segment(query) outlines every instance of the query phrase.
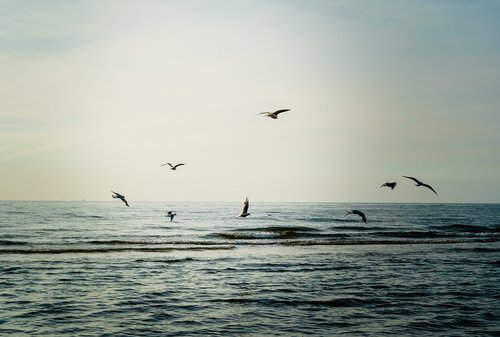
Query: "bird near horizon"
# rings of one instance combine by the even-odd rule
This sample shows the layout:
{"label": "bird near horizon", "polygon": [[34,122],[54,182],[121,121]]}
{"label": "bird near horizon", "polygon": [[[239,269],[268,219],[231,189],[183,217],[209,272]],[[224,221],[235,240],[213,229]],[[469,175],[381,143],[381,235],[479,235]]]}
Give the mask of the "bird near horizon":
{"label": "bird near horizon", "polygon": [[280,109],[282,110],[277,110],[273,112],[263,112],[258,114],[263,114],[273,119],[277,119],[279,114],[285,112],[290,111],[290,109]]}
{"label": "bird near horizon", "polygon": [[125,196],[119,193],[112,191],[110,192],[115,193],[111,196],[115,199],[119,199],[123,201],[127,207],[130,207],[126,199],[125,200]]}
{"label": "bird near horizon", "polygon": [[397,184],[397,182],[388,182],[384,183],[384,184],[380,186],[380,188],[383,187],[390,187],[392,191],[396,186]]}
{"label": "bird near horizon", "polygon": [[162,167],[168,165],[170,166],[171,170],[176,170],[177,168],[178,167],[183,165],[187,165],[183,163],[175,164],[177,165],[173,165],[170,163],[165,163],[160,166]]}
{"label": "bird near horizon", "polygon": [[407,176],[401,176],[410,179],[416,182],[416,186],[423,186],[428,188],[433,191],[437,196],[439,194],[429,185],[424,183],[413,177]]}
{"label": "bird near horizon", "polygon": [[246,217],[251,214],[249,212],[248,214],[249,205],[249,201],[247,196],[244,202],[244,206],[242,212],[239,217]]}
{"label": "bird near horizon", "polygon": [[366,223],[367,223],[367,219],[364,213],[358,210],[354,210],[350,211],[346,211],[348,212],[344,215],[344,217],[350,214],[355,214],[361,216],[363,222]]}
{"label": "bird near horizon", "polygon": [[165,216],[170,218],[170,222],[172,222],[174,217],[178,214],[174,213],[172,212],[174,211],[168,211],[166,215]]}

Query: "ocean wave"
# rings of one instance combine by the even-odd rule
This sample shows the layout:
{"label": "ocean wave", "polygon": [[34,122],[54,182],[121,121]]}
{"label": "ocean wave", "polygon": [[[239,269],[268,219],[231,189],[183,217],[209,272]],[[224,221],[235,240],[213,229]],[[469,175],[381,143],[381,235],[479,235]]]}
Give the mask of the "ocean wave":
{"label": "ocean wave", "polygon": [[[291,232],[278,234],[251,232],[238,232],[234,233],[217,233],[211,234],[204,240],[191,239],[174,241],[122,240],[97,240],[68,243],[54,242],[9,242],[4,245],[0,245],[0,254],[54,254],[77,253],[104,253],[133,251],[140,252],[164,252],[180,250],[205,250],[230,249],[240,246],[262,246],[277,245],[300,246],[383,245],[436,244],[473,243],[492,243],[500,241],[500,236],[490,237],[469,236],[463,237],[429,236],[413,234],[406,236],[400,233],[384,235],[380,238],[363,236],[351,236],[346,234],[332,233],[310,235]],[[472,250],[479,252],[498,252],[497,248],[480,247]],[[460,247],[455,249],[468,249]]]}
{"label": "ocean wave", "polygon": [[132,245],[137,246],[151,246],[174,245],[180,245],[178,246],[187,245],[212,246],[223,245],[226,243],[207,240],[178,240],[174,241],[164,240],[153,241],[153,240],[142,239],[140,240],[93,240],[89,241],[77,242],[73,243],[73,245],[85,246],[89,245],[106,246],[122,246],[120,245],[128,246]]}
{"label": "ocean wave", "polygon": [[375,232],[370,234],[381,237],[386,237],[409,238],[438,238],[455,237],[458,235],[454,233],[445,232],[429,231],[416,231],[400,232],[389,231],[385,232]]}
{"label": "ocean wave", "polygon": [[416,239],[389,239],[385,240],[371,239],[352,239],[322,240],[318,241],[312,240],[291,240],[282,242],[281,244],[286,245],[333,245],[331,246],[340,245],[408,245],[427,244],[425,245],[434,244],[447,244],[470,243],[489,243],[500,242],[500,237],[487,238],[471,237],[467,237],[461,238],[424,239],[420,238]]}
{"label": "ocean wave", "polygon": [[210,237],[234,240],[241,239],[248,239],[252,240],[265,239],[287,239],[311,237],[318,237],[325,236],[319,230],[311,227],[293,226],[268,226],[270,227],[242,228],[236,229],[228,232],[214,233],[207,235]]}
{"label": "ocean wave", "polygon": [[364,231],[373,230],[373,227],[369,226],[363,226],[360,225],[356,226],[333,226],[329,229],[338,230],[357,231]]}
{"label": "ocean wave", "polygon": [[491,233],[498,232],[500,235],[500,226],[493,226],[495,227],[487,226],[472,225],[464,224],[452,224],[450,225],[444,225],[432,226],[432,228],[440,230],[448,231],[465,232],[478,233],[483,232],[487,232]]}
{"label": "ocean wave", "polygon": [[306,233],[291,231],[283,231],[279,232],[227,232],[210,234],[206,237],[218,239],[235,240],[252,240],[256,241],[261,240],[277,240],[284,241],[294,239],[324,240],[344,238],[348,238],[351,236],[349,234],[341,233],[327,233],[323,234],[317,233]]}
{"label": "ocean wave", "polygon": [[13,245],[18,246],[26,245],[30,244],[28,242],[18,241],[4,240],[0,240],[0,246],[9,246]]}
{"label": "ocean wave", "polygon": [[264,227],[250,228],[246,230],[256,231],[259,232],[259,231],[264,232],[286,232],[290,231],[301,232],[316,232],[320,230],[314,228],[302,226],[270,226],[268,227]]}
{"label": "ocean wave", "polygon": [[454,248],[453,251],[461,252],[464,251],[472,252],[485,253],[496,253],[500,252],[500,248],[496,247],[480,247],[466,248],[460,247],[458,248]]}
{"label": "ocean wave", "polygon": [[108,253],[131,252],[140,252],[157,253],[177,251],[191,251],[214,250],[227,250],[234,249],[235,245],[219,245],[217,246],[202,246],[174,247],[171,246],[167,247],[106,247],[98,248],[94,247],[70,248],[38,248],[24,249],[0,249],[0,255],[11,254],[31,255],[46,254],[89,254]]}
{"label": "ocean wave", "polygon": [[222,233],[210,234],[206,237],[213,238],[218,238],[232,240],[249,240],[270,239],[275,239],[279,237],[279,234],[275,233],[263,233],[241,232],[236,232],[234,233]]}
{"label": "ocean wave", "polygon": [[181,263],[186,262],[190,262],[203,261],[203,260],[190,257],[184,257],[186,258],[181,258],[167,259],[169,260],[161,259],[163,260],[159,261],[156,259],[147,259],[141,258],[134,261],[136,263],[152,263],[150,262],[165,264]]}
{"label": "ocean wave", "polygon": [[150,245],[161,244],[165,244],[165,242],[158,242],[142,240],[91,240],[91,241],[84,242],[91,245]]}

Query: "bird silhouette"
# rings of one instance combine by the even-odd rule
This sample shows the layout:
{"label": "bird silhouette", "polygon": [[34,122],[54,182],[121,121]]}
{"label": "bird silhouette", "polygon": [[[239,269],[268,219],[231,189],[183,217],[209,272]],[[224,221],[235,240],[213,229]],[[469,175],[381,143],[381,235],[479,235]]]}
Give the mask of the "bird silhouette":
{"label": "bird silhouette", "polygon": [[358,210],[354,210],[350,211],[346,211],[348,212],[344,215],[344,217],[350,214],[355,214],[361,216],[363,222],[366,223],[367,223],[367,219],[364,213]]}
{"label": "bird silhouette", "polygon": [[170,222],[172,222],[174,217],[176,216],[176,213],[171,212],[173,211],[168,211],[166,215],[165,216],[170,218]]}
{"label": "bird silhouette", "polygon": [[248,214],[249,204],[248,198],[247,196],[244,202],[244,206],[241,215],[240,213],[240,217],[246,217],[251,214],[249,212]]}
{"label": "bird silhouette", "polygon": [[124,202],[127,207],[130,207],[127,201],[123,195],[119,193],[112,191],[110,192],[115,193],[111,196],[116,199],[120,199]]}
{"label": "bird silhouette", "polygon": [[396,186],[397,184],[397,182],[388,182],[384,183],[384,184],[380,186],[380,188],[383,187],[390,187],[392,191]]}
{"label": "bird silhouette", "polygon": [[277,119],[279,114],[291,110],[289,109],[283,109],[272,112],[263,112],[258,114],[263,114],[273,119]]}
{"label": "bird silhouette", "polygon": [[416,182],[416,186],[423,186],[428,188],[433,191],[437,196],[439,194],[429,185],[424,183],[413,177],[407,176],[401,176],[410,179]]}
{"label": "bird silhouette", "polygon": [[181,163],[174,165],[173,165],[170,163],[165,163],[161,165],[160,166],[162,167],[168,165],[170,166],[171,170],[176,170],[177,168],[178,167],[186,164],[182,163]]}

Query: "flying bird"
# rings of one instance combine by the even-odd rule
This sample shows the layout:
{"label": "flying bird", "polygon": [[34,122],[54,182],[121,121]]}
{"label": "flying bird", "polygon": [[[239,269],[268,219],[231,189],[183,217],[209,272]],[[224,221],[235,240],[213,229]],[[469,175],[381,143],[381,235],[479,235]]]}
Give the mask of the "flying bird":
{"label": "flying bird", "polygon": [[355,214],[361,216],[363,222],[366,223],[367,223],[367,219],[364,213],[358,210],[351,210],[353,211],[348,211],[344,216],[344,217],[350,214]]}
{"label": "flying bird", "polygon": [[258,114],[264,114],[269,117],[273,119],[277,119],[279,114],[291,110],[289,109],[283,109],[272,112],[263,112]]}
{"label": "flying bird", "polygon": [[240,217],[246,217],[251,214],[249,212],[248,214],[249,204],[248,198],[247,196],[244,202],[244,206],[241,215],[240,213]]}
{"label": "flying bird", "polygon": [[392,191],[396,186],[397,184],[397,182],[387,182],[383,184],[383,186],[382,184],[380,188],[383,187],[390,187]]}
{"label": "flying bird", "polygon": [[413,177],[407,176],[401,176],[410,179],[416,182],[416,186],[423,186],[428,188],[433,191],[437,196],[439,194],[429,185],[424,183]]}
{"label": "flying bird", "polygon": [[168,165],[170,166],[171,170],[176,170],[177,168],[178,167],[186,164],[182,163],[181,163],[174,165],[173,165],[170,163],[165,163],[160,166],[162,167]]}
{"label": "flying bird", "polygon": [[115,193],[111,196],[116,199],[120,199],[124,202],[127,207],[130,207],[124,196],[116,192],[112,191],[110,192]]}
{"label": "flying bird", "polygon": [[170,217],[170,222],[172,222],[174,217],[176,216],[176,213],[171,212],[173,211],[168,211],[166,215],[164,216],[166,217]]}

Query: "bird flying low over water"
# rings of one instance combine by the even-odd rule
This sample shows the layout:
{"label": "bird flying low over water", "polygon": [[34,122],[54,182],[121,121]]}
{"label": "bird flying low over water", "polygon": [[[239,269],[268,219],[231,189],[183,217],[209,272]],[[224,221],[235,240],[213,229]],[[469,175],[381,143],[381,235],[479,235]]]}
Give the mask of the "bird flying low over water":
{"label": "bird flying low over water", "polygon": [[172,170],[176,170],[177,168],[178,167],[186,164],[182,163],[181,163],[174,165],[173,165],[170,163],[165,163],[160,166],[162,167],[166,165],[169,165],[171,169]]}
{"label": "bird flying low over water", "polygon": [[383,184],[383,186],[382,184],[380,188],[383,187],[390,187],[392,191],[396,186],[397,184],[397,182],[387,182]]}
{"label": "bird flying low over water", "polygon": [[248,214],[249,204],[248,197],[246,197],[244,204],[244,205],[241,215],[240,213],[240,217],[246,217],[251,214],[249,212]]}
{"label": "bird flying low over water", "polygon": [[364,213],[358,210],[351,210],[353,211],[348,211],[344,216],[344,217],[348,215],[349,214],[355,214],[361,216],[363,222],[366,223],[367,223],[367,219]]}
{"label": "bird flying low over water", "polygon": [[166,215],[164,216],[169,217],[170,217],[170,222],[172,222],[174,217],[176,216],[176,213],[171,212],[173,211],[168,211]]}
{"label": "bird flying low over water", "polygon": [[401,176],[410,179],[416,182],[416,186],[423,186],[428,188],[433,191],[437,196],[439,194],[429,185],[424,183],[413,177],[407,176]]}
{"label": "bird flying low over water", "polygon": [[272,112],[263,112],[258,114],[264,114],[269,117],[273,119],[277,119],[279,114],[285,112],[289,111],[291,109],[283,109]]}
{"label": "bird flying low over water", "polygon": [[111,196],[116,199],[120,199],[124,202],[127,207],[130,207],[124,196],[119,193],[112,191],[110,192],[115,193]]}

